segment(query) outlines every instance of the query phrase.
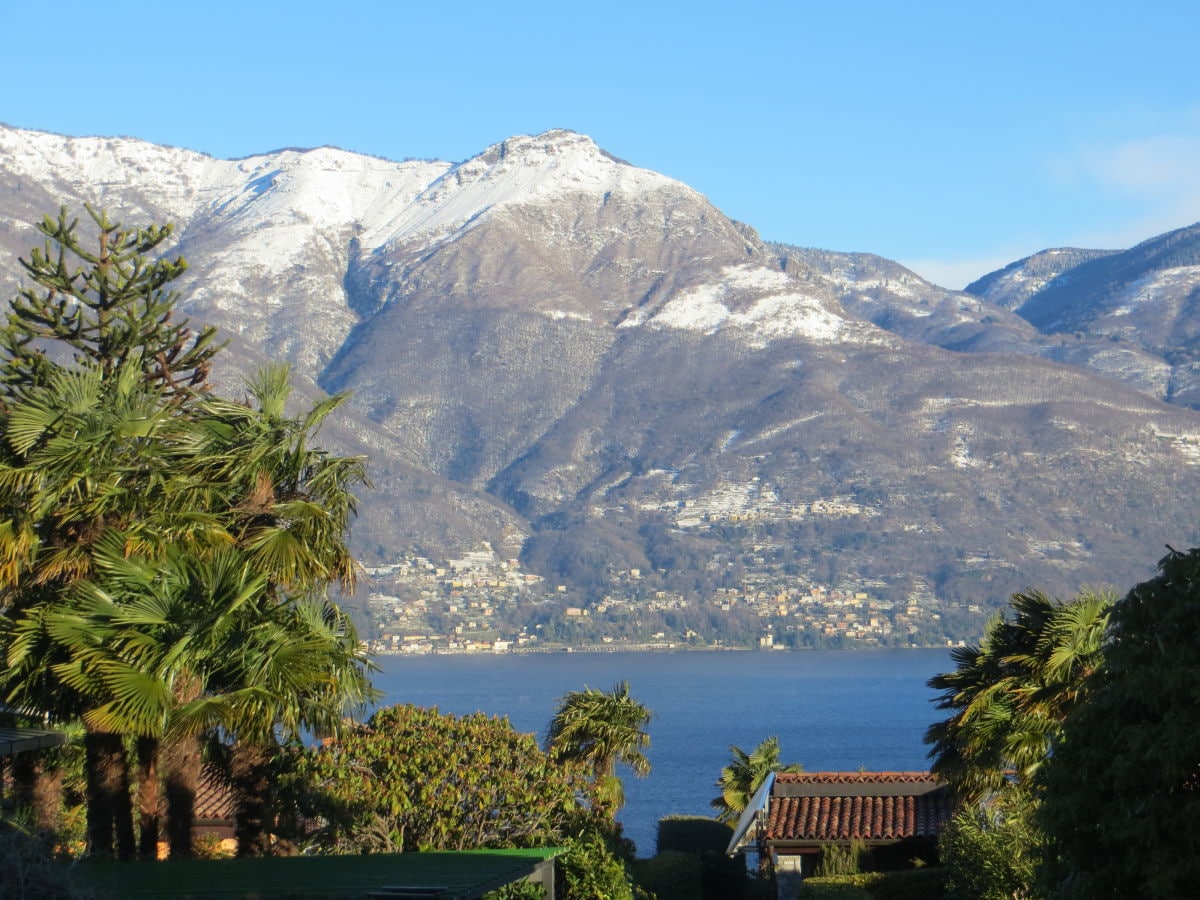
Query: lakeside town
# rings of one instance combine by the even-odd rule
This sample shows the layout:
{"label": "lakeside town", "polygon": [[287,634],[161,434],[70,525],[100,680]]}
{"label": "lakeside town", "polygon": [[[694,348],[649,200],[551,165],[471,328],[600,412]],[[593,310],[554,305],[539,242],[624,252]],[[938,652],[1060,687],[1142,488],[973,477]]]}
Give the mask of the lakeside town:
{"label": "lakeside town", "polygon": [[378,654],[481,653],[624,650],[865,648],[950,646],[963,643],[963,634],[976,633],[986,614],[980,606],[946,604],[920,583],[900,603],[878,596],[879,584],[857,579],[833,586],[766,567],[744,573],[737,587],[715,587],[708,594],[691,596],[647,586],[647,575],[635,568],[613,573],[610,589],[591,603],[569,587],[523,570],[517,558],[504,559],[485,543],[461,557],[437,561],[410,553],[389,564],[367,567],[371,651]]}

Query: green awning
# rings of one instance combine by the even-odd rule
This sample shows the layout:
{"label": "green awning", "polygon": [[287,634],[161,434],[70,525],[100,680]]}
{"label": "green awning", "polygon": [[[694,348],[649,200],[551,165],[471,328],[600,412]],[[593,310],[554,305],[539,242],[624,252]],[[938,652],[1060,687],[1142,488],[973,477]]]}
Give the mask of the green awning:
{"label": "green awning", "polygon": [[0,726],[0,756],[9,756],[17,753],[38,750],[61,745],[67,742],[67,734],[60,731]]}
{"label": "green awning", "polygon": [[203,860],[170,860],[149,864],[98,862],[74,869],[117,900],[157,897],[187,898],[304,897],[436,898],[440,900],[475,900],[487,892],[530,877],[544,885],[547,897],[553,897],[553,859],[562,849],[485,850],[343,856],[313,856]]}

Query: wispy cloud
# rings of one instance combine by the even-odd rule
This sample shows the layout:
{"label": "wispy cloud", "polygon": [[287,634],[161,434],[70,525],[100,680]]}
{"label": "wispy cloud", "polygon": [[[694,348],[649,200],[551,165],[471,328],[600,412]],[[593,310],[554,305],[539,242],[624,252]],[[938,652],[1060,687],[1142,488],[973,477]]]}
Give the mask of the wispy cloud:
{"label": "wispy cloud", "polygon": [[1098,246],[1126,246],[1169,230],[1188,225],[1200,220],[1200,127],[1193,133],[1162,134],[1093,147],[1081,155],[1078,171],[1085,187],[1134,201],[1142,212],[1130,221],[1109,227],[1101,226],[1076,237],[1076,242]]}
{"label": "wispy cloud", "polygon": [[[1200,221],[1200,112],[1179,116],[1175,128],[1163,128],[1160,120],[1155,134],[1093,143],[1053,158],[1048,173],[1067,196],[1106,198],[1122,208],[1120,215],[1093,220],[1067,233],[1037,235],[1035,230],[1021,235],[1026,244],[1021,250],[1011,239],[989,254],[970,258],[910,259],[902,263],[933,283],[957,290],[979,277],[1038,250],[1062,246],[1114,249],[1126,248],[1162,233]],[[1036,221],[1036,210],[1030,212]]]}

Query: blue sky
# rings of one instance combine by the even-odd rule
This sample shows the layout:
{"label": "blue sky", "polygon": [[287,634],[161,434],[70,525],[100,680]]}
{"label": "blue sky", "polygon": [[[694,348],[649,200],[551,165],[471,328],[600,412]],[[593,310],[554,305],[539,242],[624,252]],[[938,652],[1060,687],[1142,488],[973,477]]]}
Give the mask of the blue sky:
{"label": "blue sky", "polygon": [[768,239],[830,249],[879,253],[951,288],[1029,253],[1052,246],[1122,247],[1200,219],[1200,82],[1195,73],[1198,7],[1182,0],[1044,2],[755,2],[457,2],[259,0],[118,4],[58,0],[49,12],[34,3],[0,0],[5,77],[0,87],[0,122],[72,135],[126,135],[232,158],[292,146],[331,145],[384,157],[462,160],[511,135],[564,127],[588,134],[615,156],[684,181]]}

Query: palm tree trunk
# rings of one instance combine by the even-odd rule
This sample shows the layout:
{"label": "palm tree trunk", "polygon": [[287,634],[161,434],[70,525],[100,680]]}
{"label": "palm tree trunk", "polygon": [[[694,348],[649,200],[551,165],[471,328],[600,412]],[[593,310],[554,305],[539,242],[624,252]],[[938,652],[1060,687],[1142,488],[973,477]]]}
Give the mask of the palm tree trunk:
{"label": "palm tree trunk", "polygon": [[37,776],[33,753],[16,753],[11,761],[12,798],[16,806],[28,808],[32,806],[34,789]]}
{"label": "palm tree trunk", "polygon": [[16,806],[27,808],[32,814],[34,828],[42,845],[47,852],[52,851],[56,842],[62,794],[63,774],[61,767],[48,766],[42,753],[27,752],[15,754],[11,762],[12,798]]}
{"label": "palm tree trunk", "polygon": [[87,779],[87,842],[89,855],[110,856],[115,854],[121,860],[133,859],[135,847],[128,768],[122,735],[88,730],[85,739]]}
{"label": "palm tree trunk", "polygon": [[138,855],[142,860],[157,860],[160,831],[160,816],[159,809],[160,799],[158,761],[160,743],[157,738],[147,737],[140,737],[137,742],[137,748],[139,779],[138,798],[139,828],[139,842]]}
{"label": "palm tree trunk", "polygon": [[264,856],[270,854],[270,844],[267,832],[267,791],[269,787],[269,771],[270,755],[265,747],[238,739],[232,749],[231,770],[230,775],[233,788],[235,809],[235,833],[238,856]]}
{"label": "palm tree trunk", "polygon": [[195,737],[184,737],[174,742],[168,751],[166,763],[165,791],[167,804],[167,832],[171,858],[189,858],[194,855],[192,833],[195,816],[195,801],[202,768],[202,756],[199,740]]}
{"label": "palm tree trunk", "polygon": [[52,850],[58,839],[59,818],[62,805],[64,772],[61,766],[50,766],[44,760],[37,763],[37,777],[33,787],[31,802],[36,827],[47,842],[47,850]]}
{"label": "palm tree trunk", "polygon": [[[195,815],[195,802],[202,771],[202,747],[198,736],[191,735],[174,739],[167,749],[165,763],[165,788],[167,812],[167,834],[171,858],[190,858],[194,855],[193,830]],[[181,704],[195,700],[201,693],[201,683],[194,675],[186,674],[177,679],[175,687],[176,701]]]}

